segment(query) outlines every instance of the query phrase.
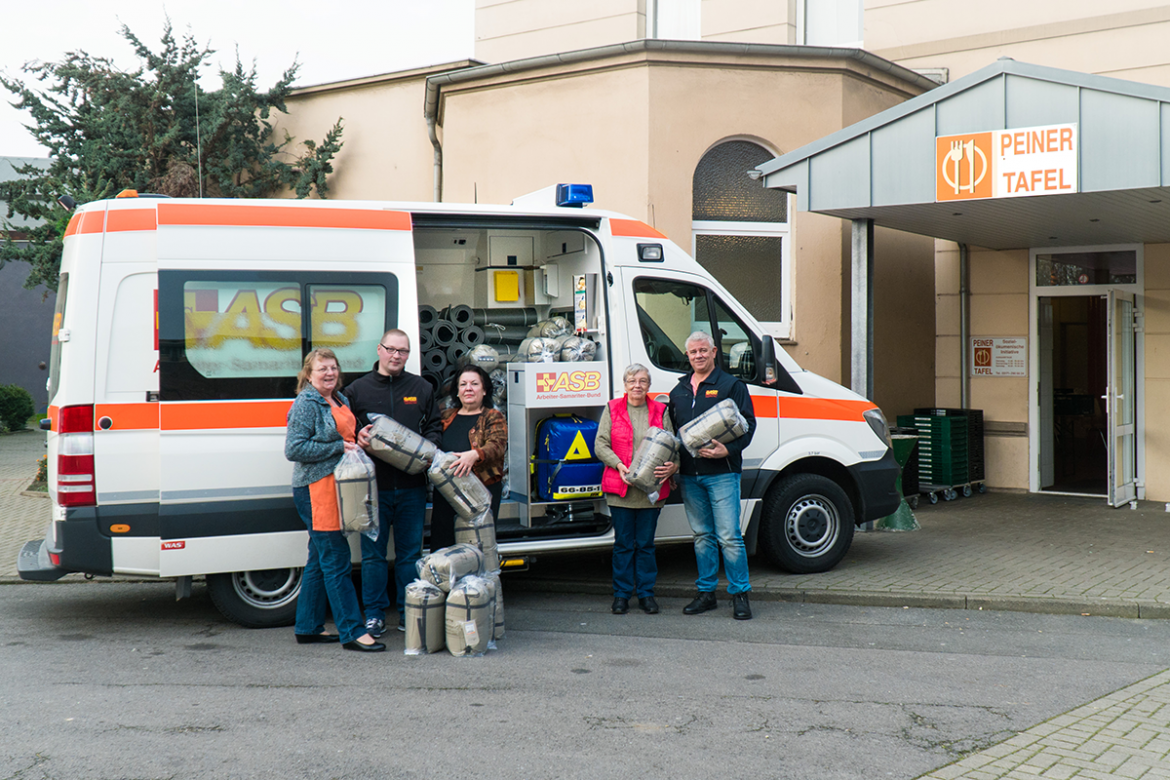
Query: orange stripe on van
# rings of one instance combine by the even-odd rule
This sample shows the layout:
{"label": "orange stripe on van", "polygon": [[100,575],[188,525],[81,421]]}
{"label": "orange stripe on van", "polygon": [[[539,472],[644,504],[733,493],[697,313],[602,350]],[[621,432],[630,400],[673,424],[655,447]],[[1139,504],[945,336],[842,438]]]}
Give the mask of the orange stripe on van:
{"label": "orange stripe on van", "polygon": [[642,238],[667,239],[665,235],[654,228],[638,220],[610,218],[610,224],[611,234],[616,237],[638,237]]}
{"label": "orange stripe on van", "polygon": [[864,421],[863,413],[870,409],[877,408],[872,402],[864,401],[794,397],[780,397],[779,402],[779,413],[781,418],[855,421]]}
{"label": "orange stripe on van", "polygon": [[288,412],[293,400],[247,402],[243,401],[175,403],[163,404],[161,408],[161,428],[165,431],[230,429],[272,427],[285,427]]}
{"label": "orange stripe on van", "polygon": [[[159,403],[131,403],[127,404],[95,404],[95,431],[102,432],[106,430],[157,430],[159,426]],[[100,426],[100,422],[103,417],[108,417],[112,423],[110,428],[104,429]]]}
{"label": "orange stripe on van", "polygon": [[79,222],[77,232],[83,234],[99,233],[103,232],[104,227],[105,209],[85,211],[80,216],[81,218]]}
{"label": "orange stripe on van", "polygon": [[108,213],[106,232],[135,231],[156,230],[156,213],[154,208],[147,209],[111,209]]}
{"label": "orange stripe on van", "polygon": [[71,218],[63,237],[68,238],[76,233],[81,219],[81,214],[74,214]]}
{"label": "orange stripe on van", "polygon": [[59,430],[59,407],[55,406],[49,406],[47,411],[48,417],[51,421],[51,429],[54,433]]}
{"label": "orange stripe on van", "polygon": [[311,227],[410,231],[412,226],[409,212],[367,209],[242,205],[197,204],[177,204],[159,203],[158,208],[158,225],[192,226]]}
{"label": "orange stripe on van", "polygon": [[776,418],[778,415],[777,397],[771,395],[765,396],[760,396],[752,395],[753,414],[758,418]]}

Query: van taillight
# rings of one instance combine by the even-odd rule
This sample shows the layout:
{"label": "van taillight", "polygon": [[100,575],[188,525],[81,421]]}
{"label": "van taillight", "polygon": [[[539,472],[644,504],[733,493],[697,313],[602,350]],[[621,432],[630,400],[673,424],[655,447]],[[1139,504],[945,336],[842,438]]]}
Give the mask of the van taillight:
{"label": "van taillight", "polygon": [[65,407],[60,410],[57,443],[57,502],[63,506],[88,506],[96,504],[96,491],[94,473],[94,443],[93,439],[94,407],[90,405]]}

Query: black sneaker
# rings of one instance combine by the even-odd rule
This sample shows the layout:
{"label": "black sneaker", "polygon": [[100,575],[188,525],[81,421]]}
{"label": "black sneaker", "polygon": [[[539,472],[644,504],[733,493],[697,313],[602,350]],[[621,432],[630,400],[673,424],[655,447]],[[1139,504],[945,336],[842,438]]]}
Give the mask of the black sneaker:
{"label": "black sneaker", "polygon": [[624,597],[615,597],[612,604],[611,609],[612,613],[616,615],[624,615],[628,613],[629,605],[629,599]]}
{"label": "black sneaker", "polygon": [[697,597],[684,607],[684,613],[690,615],[699,614],[717,608],[717,600],[714,592],[705,592],[699,591]]}
{"label": "black sneaker", "polygon": [[403,632],[406,630],[405,623],[405,619],[404,614],[400,613],[399,617],[398,626],[398,631]]}
{"label": "black sneaker", "polygon": [[370,618],[365,623],[366,632],[373,638],[380,638],[385,632],[385,624],[382,619],[374,618]]}
{"label": "black sneaker", "polygon": [[733,618],[737,620],[748,620],[752,618],[749,602],[748,592],[742,592],[732,595]]}
{"label": "black sneaker", "polygon": [[659,606],[654,596],[648,596],[639,598],[639,607],[647,614],[659,614]]}

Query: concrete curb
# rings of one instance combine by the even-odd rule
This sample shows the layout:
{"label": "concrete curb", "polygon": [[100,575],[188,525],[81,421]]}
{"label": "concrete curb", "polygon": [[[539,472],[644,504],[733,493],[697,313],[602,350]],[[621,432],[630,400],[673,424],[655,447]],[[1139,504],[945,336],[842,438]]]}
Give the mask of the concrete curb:
{"label": "concrete curb", "polygon": [[[982,595],[872,591],[842,592],[827,590],[784,588],[761,588],[751,590],[752,601],[883,607],[900,607],[988,611],[1006,611],[1061,615],[1105,616],[1138,619],[1170,619],[1170,604],[1145,601],[1107,600],[1080,600],[1043,597],[991,596]],[[507,589],[528,592],[567,593],[612,596],[610,583],[591,580],[576,580],[529,578],[509,579],[504,582]],[[660,584],[656,589],[656,596],[672,598],[691,598],[695,592],[693,587]],[[728,596],[722,589],[719,593],[721,599]]]}

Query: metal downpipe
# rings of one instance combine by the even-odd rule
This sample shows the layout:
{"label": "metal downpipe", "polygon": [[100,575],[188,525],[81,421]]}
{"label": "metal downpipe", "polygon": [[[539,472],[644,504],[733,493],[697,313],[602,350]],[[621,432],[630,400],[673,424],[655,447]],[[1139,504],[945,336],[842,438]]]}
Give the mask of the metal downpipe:
{"label": "metal downpipe", "polygon": [[969,345],[970,315],[969,309],[970,289],[969,258],[969,247],[964,243],[959,243],[959,260],[960,348],[961,393],[960,408],[966,409],[970,407],[970,386]]}

